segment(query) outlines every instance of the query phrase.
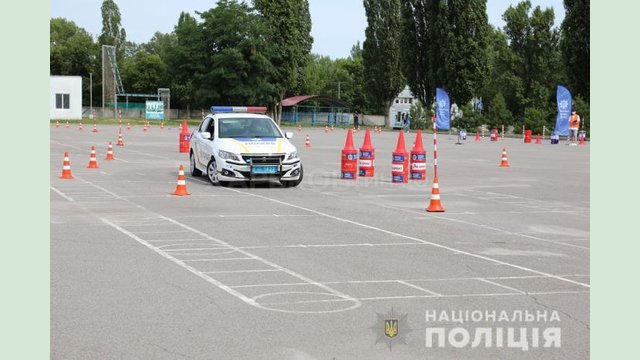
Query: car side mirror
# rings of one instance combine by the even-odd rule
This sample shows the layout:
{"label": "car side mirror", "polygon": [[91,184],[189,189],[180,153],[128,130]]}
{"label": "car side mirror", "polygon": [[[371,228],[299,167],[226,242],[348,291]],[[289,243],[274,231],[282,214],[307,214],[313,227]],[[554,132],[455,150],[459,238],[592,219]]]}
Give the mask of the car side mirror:
{"label": "car side mirror", "polygon": [[206,139],[210,139],[211,137],[211,133],[207,132],[202,132],[200,133],[201,137],[202,137]]}
{"label": "car side mirror", "polygon": [[285,132],[285,138],[290,139],[293,137],[293,132]]}

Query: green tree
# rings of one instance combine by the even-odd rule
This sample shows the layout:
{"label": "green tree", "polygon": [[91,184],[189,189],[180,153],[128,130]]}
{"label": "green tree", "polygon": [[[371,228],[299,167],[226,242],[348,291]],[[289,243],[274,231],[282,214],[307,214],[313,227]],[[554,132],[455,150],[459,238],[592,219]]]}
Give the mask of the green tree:
{"label": "green tree", "polygon": [[434,100],[436,87],[445,87],[445,68],[447,51],[446,46],[451,36],[447,22],[447,1],[419,0],[402,1],[402,16],[401,29],[402,33],[401,50],[401,62],[404,74],[413,94],[424,104],[431,104]]}
{"label": "green tree", "polygon": [[[77,26],[74,22],[61,18],[55,18],[50,20],[50,75],[75,75],[83,77],[83,103],[89,104],[89,96],[90,74],[97,74],[99,65],[99,51],[90,34],[85,30]],[[99,93],[94,91],[95,99],[97,101]],[[99,84],[94,84],[94,90],[96,90]]]}
{"label": "green tree", "polygon": [[590,90],[590,2],[587,0],[564,0],[565,17],[561,25],[562,37],[560,44],[568,78],[568,83],[576,95],[580,95],[589,100]]}
{"label": "green tree", "polygon": [[489,44],[489,28],[486,6],[486,0],[449,0],[447,6],[447,24],[450,36],[446,37],[447,41],[442,47],[447,49],[446,56],[444,83],[451,97],[452,101],[461,104],[466,104],[484,88],[488,74],[488,58],[486,50]]}
{"label": "green tree", "polygon": [[406,84],[400,68],[400,52],[401,35],[399,26],[401,22],[400,5],[400,0],[363,0],[368,23],[365,33],[365,40],[363,46],[363,55],[364,73],[367,92],[371,97],[372,101],[384,107],[385,121],[385,126],[390,127],[389,110],[393,100]]}
{"label": "green tree", "polygon": [[149,54],[143,51],[139,51],[132,57],[128,57],[123,61],[122,70],[122,78],[130,91],[137,93],[155,93],[159,87],[166,87],[167,67],[158,54]]}
{"label": "green tree", "polygon": [[510,79],[515,86],[521,86],[522,93],[517,95],[518,101],[509,108],[516,117],[516,123],[524,122],[525,108],[536,109],[549,116],[546,120],[550,127],[553,121],[551,115],[555,106],[555,85],[564,82],[564,75],[559,46],[559,31],[553,27],[554,21],[553,9],[549,8],[543,10],[538,6],[531,11],[531,4],[528,0],[518,3],[515,7],[510,6],[503,15],[505,23],[504,31],[507,37],[512,54],[509,58],[509,75],[515,77]]}
{"label": "green tree", "polygon": [[[526,126],[526,130],[531,130],[533,134],[542,133],[543,126],[549,126],[548,120],[550,113],[545,109],[531,107],[525,108],[524,117],[524,125]],[[523,131],[520,126],[518,132]]]}
{"label": "green tree", "polygon": [[194,77],[196,82],[195,93],[195,103],[207,107],[213,104],[231,105],[246,104],[272,104],[276,94],[276,88],[272,80],[275,75],[275,69],[270,60],[274,51],[264,35],[268,30],[260,16],[245,4],[230,0],[220,0],[216,7],[199,14],[203,21],[199,25],[202,32],[202,68],[197,68]]}
{"label": "green tree", "polygon": [[117,4],[112,0],[104,0],[101,7],[102,21],[102,31],[98,38],[98,43],[101,45],[110,45],[116,47],[116,58],[119,63],[123,59],[125,54],[126,34],[125,29],[121,27],[121,15]]}
{"label": "green tree", "polygon": [[508,125],[512,124],[512,116],[511,112],[507,108],[505,100],[502,93],[498,92],[493,97],[488,105],[487,110],[487,114],[486,118],[487,124],[490,128],[496,128],[502,125]]}
{"label": "green tree", "polygon": [[[199,25],[196,19],[188,13],[184,12],[180,14],[177,25],[175,26],[172,38],[162,37],[158,37],[157,51],[163,56],[170,70],[171,88],[179,105],[185,106],[189,111],[196,98],[196,92],[199,85],[196,74],[201,74],[205,72],[204,64],[205,60],[204,56],[206,47],[203,37],[203,30]],[[209,104],[200,104],[205,108]]]}
{"label": "green tree", "polygon": [[271,60],[275,70],[271,78],[271,83],[276,89],[275,101],[271,103],[274,113],[275,120],[280,123],[282,109],[280,104],[286,95],[291,95],[300,88],[302,84],[301,80],[311,49],[313,41],[311,34],[311,22],[308,0],[254,0],[253,2],[269,30],[266,34],[267,41],[273,49]]}

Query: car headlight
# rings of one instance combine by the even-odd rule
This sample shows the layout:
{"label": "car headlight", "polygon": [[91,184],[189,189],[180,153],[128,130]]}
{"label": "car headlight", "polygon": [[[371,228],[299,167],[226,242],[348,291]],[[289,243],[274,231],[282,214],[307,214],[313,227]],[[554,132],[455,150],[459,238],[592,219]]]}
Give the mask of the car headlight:
{"label": "car headlight", "polygon": [[297,151],[293,151],[295,152],[290,153],[286,160],[293,160],[298,158],[298,153]]}
{"label": "car headlight", "polygon": [[218,154],[221,159],[230,160],[240,161],[240,159],[236,154],[221,150],[220,149]]}

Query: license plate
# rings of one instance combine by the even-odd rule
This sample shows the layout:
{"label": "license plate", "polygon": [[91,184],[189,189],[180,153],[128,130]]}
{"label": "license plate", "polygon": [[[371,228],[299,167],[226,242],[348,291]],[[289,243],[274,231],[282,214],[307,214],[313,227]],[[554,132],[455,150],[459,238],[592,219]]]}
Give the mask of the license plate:
{"label": "license plate", "polygon": [[274,174],[278,172],[278,166],[253,166],[251,171],[255,174]]}

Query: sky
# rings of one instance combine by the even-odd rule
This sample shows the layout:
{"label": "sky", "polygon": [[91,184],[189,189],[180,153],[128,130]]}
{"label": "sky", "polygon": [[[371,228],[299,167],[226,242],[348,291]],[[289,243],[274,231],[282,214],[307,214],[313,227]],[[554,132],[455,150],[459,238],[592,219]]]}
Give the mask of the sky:
{"label": "sky", "polygon": [[[362,43],[365,37],[364,32],[367,24],[362,0],[309,0],[312,23],[312,34],[314,41],[312,52],[318,54],[336,58],[348,57],[352,46],[358,42]],[[122,26],[126,30],[127,40],[139,43],[148,42],[156,31],[167,33],[172,31],[182,10],[195,15],[195,11],[205,11],[213,7],[216,1],[212,0],[114,0],[120,9]],[[97,38],[102,28],[100,8],[103,0],[50,0],[51,17],[62,17],[74,22]],[[509,5],[516,5],[519,0],[487,0],[488,22],[497,27],[503,27],[502,15]],[[555,25],[559,27],[564,17],[563,0],[530,0],[533,7],[538,6],[544,8],[553,7],[556,18]]]}

